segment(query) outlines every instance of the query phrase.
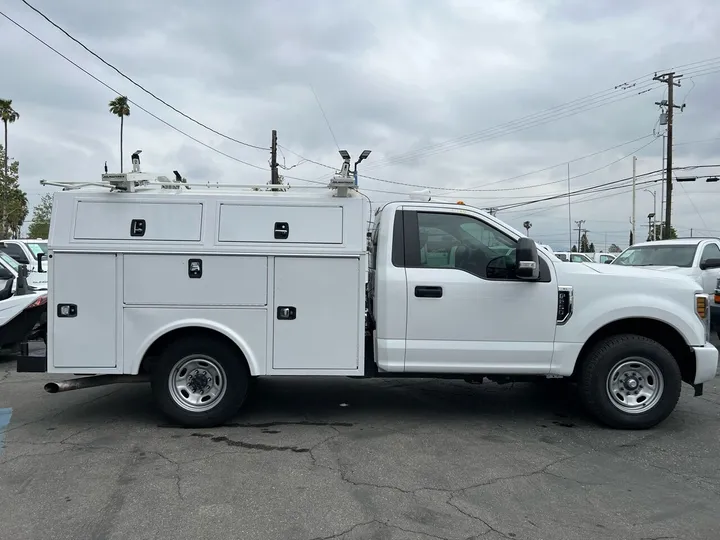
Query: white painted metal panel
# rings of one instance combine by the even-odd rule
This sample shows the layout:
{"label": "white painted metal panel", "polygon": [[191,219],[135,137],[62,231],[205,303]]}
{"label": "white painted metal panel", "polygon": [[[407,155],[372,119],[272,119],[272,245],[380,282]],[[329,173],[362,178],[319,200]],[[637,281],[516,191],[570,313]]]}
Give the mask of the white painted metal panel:
{"label": "white painted metal panel", "polygon": [[[74,228],[74,238],[85,240],[130,240],[134,242],[141,241],[201,241],[203,207],[202,203],[160,202],[133,202],[121,199],[122,194],[117,201],[102,201],[80,200],[77,204]],[[131,236],[131,222],[138,219],[145,220],[145,234],[141,236]]]}
{"label": "white painted metal panel", "polygon": [[251,375],[264,375],[266,371],[267,345],[266,337],[267,329],[267,308],[241,308],[231,309],[223,308],[125,307],[123,311],[123,352],[124,356],[123,373],[130,374],[137,374],[141,360],[148,347],[158,338],[170,331],[183,328],[198,327],[217,331],[231,340],[242,350],[248,362]]}
{"label": "white painted metal panel", "polygon": [[[302,206],[221,204],[218,242],[254,242],[287,243],[343,244],[343,208],[339,206],[322,206],[310,205]],[[275,234],[276,223],[288,223],[289,229],[288,239],[276,239]]]}
{"label": "white painted metal panel", "polygon": [[[189,254],[126,254],[124,258],[124,303],[128,305],[182,305],[205,306],[264,306],[267,302],[267,258],[258,256]],[[191,261],[199,261],[202,269],[201,277],[189,278],[189,266]]]}
{"label": "white painted metal panel", "polygon": [[[324,370],[349,370],[358,369],[359,361],[360,328],[359,319],[362,310],[359,303],[358,284],[360,280],[360,260],[356,258],[306,258],[276,257],[275,262],[273,369]],[[295,320],[278,320],[278,310],[289,306],[296,310]]]}
{"label": "white painted metal panel", "polygon": [[[116,366],[116,320],[117,314],[116,287],[116,254],[68,254],[60,253],[53,256],[52,265],[49,312],[48,345],[50,365],[56,368],[112,368]],[[57,317],[59,303],[76,305],[76,317]]]}

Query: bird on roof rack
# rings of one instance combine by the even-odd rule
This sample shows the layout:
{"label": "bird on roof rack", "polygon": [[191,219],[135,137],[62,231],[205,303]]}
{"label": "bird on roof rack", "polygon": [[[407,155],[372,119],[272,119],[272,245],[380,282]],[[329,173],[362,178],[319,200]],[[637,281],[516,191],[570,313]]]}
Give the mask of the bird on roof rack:
{"label": "bird on roof rack", "polygon": [[140,158],[139,154],[143,151],[141,150],[137,150],[131,155],[131,159],[133,167],[132,172],[141,172],[140,169]]}

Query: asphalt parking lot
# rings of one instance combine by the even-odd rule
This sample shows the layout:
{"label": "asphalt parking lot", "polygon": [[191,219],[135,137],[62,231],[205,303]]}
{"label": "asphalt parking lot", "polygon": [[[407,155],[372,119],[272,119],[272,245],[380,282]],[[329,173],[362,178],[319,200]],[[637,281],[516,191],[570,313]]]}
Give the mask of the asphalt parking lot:
{"label": "asphalt parking lot", "polygon": [[525,384],[505,385],[419,380],[286,379],[261,381],[254,400],[233,424],[217,429],[190,430],[172,426],[154,410],[148,384],[134,384],[103,387],[51,395],[42,390],[46,375],[17,374],[13,360],[0,360],[0,539],[240,539],[244,540],[475,539],[633,539],[716,539],[720,525],[720,378],[705,387],[705,395],[695,399],[687,386],[675,413],[657,429],[641,432],[613,431],[597,426],[581,411],[571,388]]}

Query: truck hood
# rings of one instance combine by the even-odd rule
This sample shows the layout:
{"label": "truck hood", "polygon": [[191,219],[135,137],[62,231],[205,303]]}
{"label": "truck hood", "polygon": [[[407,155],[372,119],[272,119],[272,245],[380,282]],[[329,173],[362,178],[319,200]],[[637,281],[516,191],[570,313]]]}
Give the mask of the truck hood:
{"label": "truck hood", "polygon": [[[643,289],[653,290],[671,288],[680,288],[691,289],[701,292],[702,290],[698,283],[684,272],[680,273],[669,271],[665,272],[656,270],[664,267],[634,267],[609,264],[567,263],[555,264],[557,272],[559,284],[564,285],[563,281],[570,281],[566,284],[573,285],[576,280],[592,280],[603,286],[610,285],[609,281],[621,280],[625,284],[632,282],[634,287],[639,287]],[[690,270],[682,267],[677,270]],[[670,269],[678,267],[666,267]]]}
{"label": "truck hood", "polygon": [[[666,272],[672,272],[687,275],[689,275],[693,273],[694,268],[690,267],[666,266],[624,266],[627,268],[645,269],[650,270]],[[614,265],[618,267],[621,267],[621,265]]]}

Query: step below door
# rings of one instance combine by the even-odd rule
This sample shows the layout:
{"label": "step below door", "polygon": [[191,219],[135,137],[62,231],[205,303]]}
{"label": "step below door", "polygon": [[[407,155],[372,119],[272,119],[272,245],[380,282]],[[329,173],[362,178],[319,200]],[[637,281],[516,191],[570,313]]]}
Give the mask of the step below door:
{"label": "step below door", "polygon": [[358,370],[360,336],[360,317],[365,313],[360,303],[360,270],[358,258],[324,258],[276,257],[274,272],[274,313],[273,368],[285,370]]}

